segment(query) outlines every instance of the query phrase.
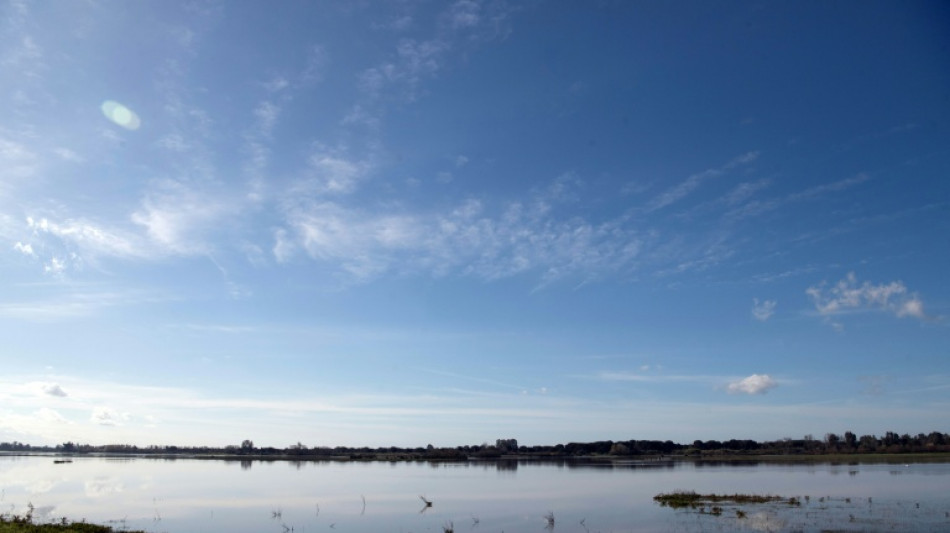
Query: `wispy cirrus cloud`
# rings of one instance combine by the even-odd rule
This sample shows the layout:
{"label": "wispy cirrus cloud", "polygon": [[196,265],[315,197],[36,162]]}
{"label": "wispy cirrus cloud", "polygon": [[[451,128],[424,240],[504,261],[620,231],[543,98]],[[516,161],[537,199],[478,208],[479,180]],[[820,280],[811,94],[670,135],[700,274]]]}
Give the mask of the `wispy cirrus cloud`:
{"label": "wispy cirrus cloud", "polygon": [[[384,61],[363,70],[358,77],[357,87],[370,101],[385,100],[391,98],[413,101],[421,95],[423,82],[436,76],[450,60],[452,51],[476,43],[482,43],[505,37],[509,31],[507,23],[513,9],[504,2],[471,0],[457,0],[445,8],[437,17],[435,26],[429,28],[428,36],[420,38],[402,38],[396,43],[393,53]],[[411,16],[406,15],[396,19],[397,24],[389,27],[403,29],[416,23]],[[363,105],[364,114],[367,106]]]}
{"label": "wispy cirrus cloud", "polygon": [[107,290],[95,285],[74,284],[58,281],[42,284],[35,284],[29,287],[29,297],[8,296],[0,305],[0,317],[37,322],[50,322],[81,317],[93,316],[105,309],[116,307],[158,302],[171,300],[170,296],[139,290],[126,290],[111,288]]}
{"label": "wispy cirrus cloud", "polygon": [[862,310],[877,310],[891,313],[898,317],[928,318],[924,310],[924,305],[918,294],[910,292],[900,280],[875,285],[868,282],[859,283],[855,272],[849,272],[845,278],[830,286],[824,283],[807,288],[806,293],[812,300],[818,313],[823,316],[832,316]]}
{"label": "wispy cirrus cloud", "polygon": [[37,156],[31,149],[21,142],[13,140],[8,137],[0,137],[0,166],[1,164],[0,175],[8,185],[0,185],[0,194],[4,193],[4,189],[10,187],[10,182],[7,180],[18,180],[30,177],[34,175],[38,169],[39,161]]}
{"label": "wispy cirrus cloud", "polygon": [[862,183],[868,180],[870,177],[862,173],[852,177],[843,179],[833,182],[820,185],[796,193],[790,194],[787,198],[788,201],[796,201],[809,199],[821,196],[827,193],[841,191]]}
{"label": "wispy cirrus cloud", "polygon": [[345,147],[332,148],[321,143],[315,143],[308,158],[306,172],[308,176],[298,187],[302,192],[312,195],[337,194],[346,194],[354,191],[372,170],[373,164],[369,158],[360,158],[351,156]]}
{"label": "wispy cirrus cloud", "polygon": [[131,221],[144,228],[151,242],[159,248],[152,248],[152,254],[192,255],[208,253],[215,248],[217,239],[221,238],[232,227],[227,221],[242,210],[243,199],[226,190],[221,186],[198,187],[174,180],[161,180],[146,195],[139,209],[131,214]]}
{"label": "wispy cirrus cloud", "polygon": [[865,182],[870,179],[866,174],[862,173],[855,176],[819,185],[780,197],[761,199],[750,199],[753,194],[765,188],[770,184],[772,180],[764,179],[741,184],[721,200],[732,207],[724,214],[724,220],[735,222],[772,212],[793,203],[814,200],[830,194],[840,192]]}
{"label": "wispy cirrus cloud", "polygon": [[734,158],[719,168],[708,169],[694,174],[683,181],[654,197],[645,208],[648,213],[662,209],[679,201],[687,196],[700,187],[705,181],[718,176],[739,166],[754,162],[759,156],[759,151],[752,151]]}
{"label": "wispy cirrus cloud", "polygon": [[579,218],[561,220],[552,213],[552,202],[560,201],[550,191],[534,197],[530,203],[510,202],[499,212],[492,213],[479,201],[469,200],[445,212],[424,214],[370,212],[331,202],[312,202],[293,207],[286,215],[289,228],[276,234],[275,254],[279,251],[278,259],[297,246],[305,250],[311,258],[338,264],[345,271],[359,279],[370,279],[385,272],[402,273],[427,273],[438,276],[452,273],[489,280],[505,278],[527,272],[537,272],[544,283],[571,276],[596,277],[604,273],[632,267],[631,261],[640,253],[641,240],[636,231],[625,226],[622,219],[596,223]]}
{"label": "wispy cirrus cloud", "polygon": [[259,123],[258,130],[263,137],[270,137],[279,116],[281,110],[277,105],[270,101],[263,101],[254,109],[253,113]]}
{"label": "wispy cirrus cloud", "polygon": [[471,0],[459,0],[452,5],[444,15],[448,23],[453,29],[468,28],[478,25],[481,19],[481,6],[478,2]]}
{"label": "wispy cirrus cloud", "polygon": [[652,372],[648,372],[649,368],[639,372],[617,371],[607,371],[596,374],[595,378],[602,381],[621,382],[652,383],[703,383],[713,385],[721,383],[727,379],[721,376],[705,375],[673,374],[667,374]]}
{"label": "wispy cirrus cloud", "polygon": [[138,258],[147,257],[150,253],[137,236],[124,231],[112,229],[88,220],[80,219],[67,219],[61,222],[57,222],[46,218],[39,218],[27,217],[27,226],[35,236],[48,236],[56,239],[83,254],[88,258],[107,256],[123,258]]}

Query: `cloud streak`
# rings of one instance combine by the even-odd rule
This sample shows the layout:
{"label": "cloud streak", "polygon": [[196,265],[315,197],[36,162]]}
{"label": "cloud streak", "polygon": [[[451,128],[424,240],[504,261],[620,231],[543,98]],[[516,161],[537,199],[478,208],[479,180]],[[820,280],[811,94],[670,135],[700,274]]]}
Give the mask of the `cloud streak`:
{"label": "cloud streak", "polygon": [[737,157],[733,159],[721,167],[707,170],[691,175],[687,179],[653,198],[645,208],[648,213],[665,208],[681,200],[696,190],[705,182],[739,166],[753,163],[758,157],[760,152],[752,151]]}

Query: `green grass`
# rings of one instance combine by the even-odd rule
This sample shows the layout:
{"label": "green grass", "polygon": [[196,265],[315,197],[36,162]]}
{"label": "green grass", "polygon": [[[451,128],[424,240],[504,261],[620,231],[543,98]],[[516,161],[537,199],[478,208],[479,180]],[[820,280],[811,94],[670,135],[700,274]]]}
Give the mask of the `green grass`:
{"label": "green grass", "polygon": [[691,491],[677,491],[670,493],[664,493],[654,496],[654,500],[664,506],[675,508],[696,507],[703,506],[707,504],[725,502],[739,504],[778,502],[786,502],[793,505],[797,504],[797,499],[793,498],[786,499],[780,496],[747,494],[701,494]]}
{"label": "green grass", "polygon": [[[40,524],[34,523],[31,518],[11,517],[0,516],[0,533],[116,533],[116,530],[110,527],[82,522],[69,522],[64,520],[58,523],[52,523]],[[123,530],[124,533],[145,533],[140,531],[127,531]]]}

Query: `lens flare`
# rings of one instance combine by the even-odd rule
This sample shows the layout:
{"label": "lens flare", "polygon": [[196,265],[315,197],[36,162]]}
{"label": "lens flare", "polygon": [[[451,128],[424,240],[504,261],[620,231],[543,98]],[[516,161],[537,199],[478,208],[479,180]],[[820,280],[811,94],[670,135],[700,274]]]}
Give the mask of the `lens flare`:
{"label": "lens flare", "polygon": [[110,100],[106,100],[101,106],[101,110],[106,118],[118,125],[129,130],[135,130],[139,128],[141,124],[139,117],[131,110],[120,103]]}

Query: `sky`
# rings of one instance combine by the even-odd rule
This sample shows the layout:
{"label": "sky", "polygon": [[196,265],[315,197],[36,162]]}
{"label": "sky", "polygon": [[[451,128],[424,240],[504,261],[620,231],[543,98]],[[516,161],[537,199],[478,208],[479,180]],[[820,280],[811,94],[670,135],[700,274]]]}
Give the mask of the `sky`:
{"label": "sky", "polygon": [[99,1],[41,2],[11,0],[0,6],[0,343],[0,442],[226,446],[250,439],[258,446],[458,446],[514,438],[527,445],[606,440],[781,439],[823,435],[950,432],[950,6],[942,2],[572,2],[529,0],[246,2]]}

